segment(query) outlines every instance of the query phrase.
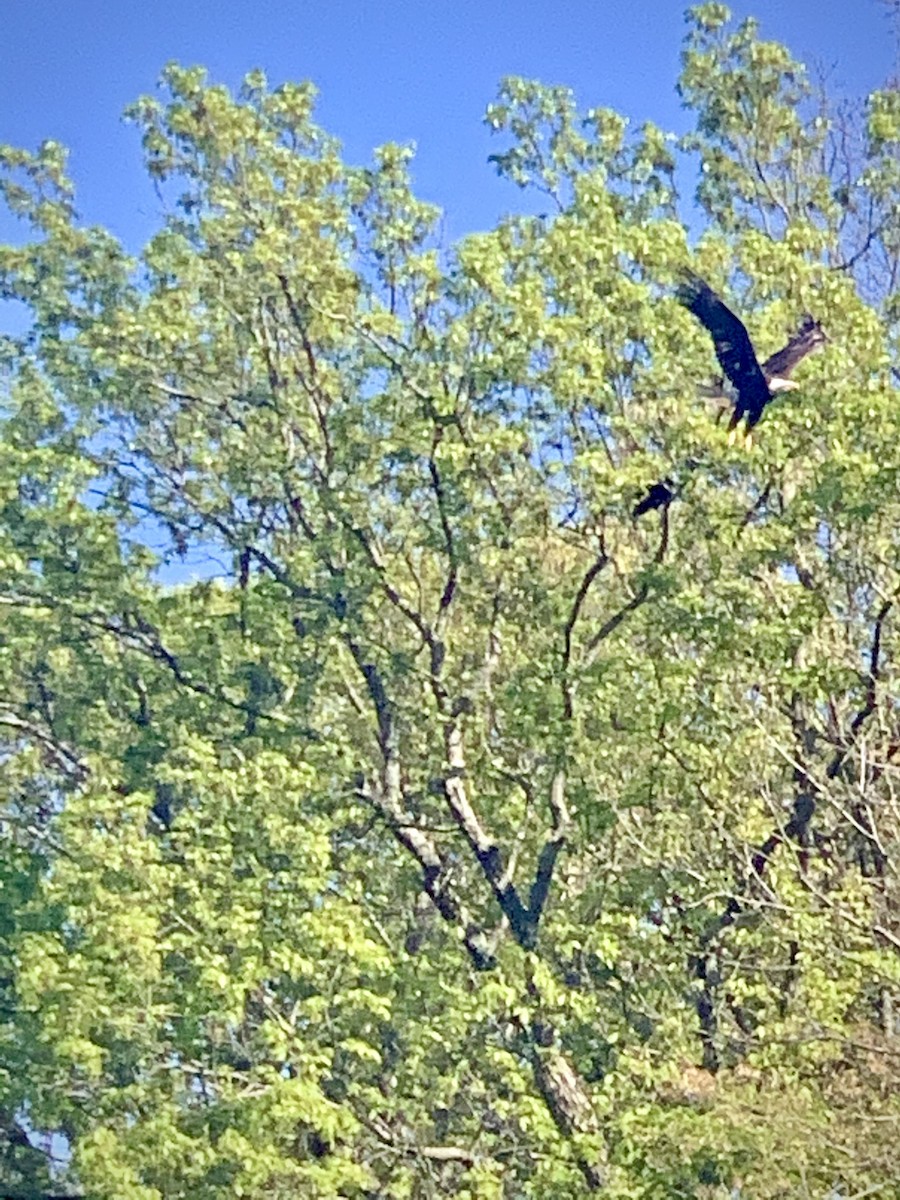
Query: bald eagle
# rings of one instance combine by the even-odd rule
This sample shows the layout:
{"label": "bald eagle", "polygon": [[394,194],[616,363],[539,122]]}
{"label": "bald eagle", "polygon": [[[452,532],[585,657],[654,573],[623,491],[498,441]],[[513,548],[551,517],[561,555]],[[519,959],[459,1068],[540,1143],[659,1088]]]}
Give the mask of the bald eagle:
{"label": "bald eagle", "polygon": [[[703,279],[686,270],[682,282],[676,290],[676,298],[710,331],[718,360],[733,389],[734,410],[728,427],[732,431],[745,419],[748,434],[759,421],[768,402],[779,392],[795,389],[799,385],[788,377],[804,357],[829,341],[820,324],[808,314],[804,315],[795,334],[782,349],[774,353],[760,365],[745,326]],[[631,510],[635,519],[647,512],[669,506],[681,490],[671,476],[653,485]],[[705,394],[725,398],[720,386],[704,390]],[[699,464],[693,463],[687,468],[692,470]]]}
{"label": "bald eagle", "polygon": [[798,385],[788,377],[802,359],[828,341],[820,325],[808,313],[803,317],[797,332],[784,347],[760,364],[745,326],[703,279],[687,271],[684,279],[677,289],[676,297],[706,328],[712,337],[717,358],[734,391],[734,410],[728,429],[734,430],[741,420],[745,420],[748,434],[760,419],[767,404],[778,392],[795,389]]}

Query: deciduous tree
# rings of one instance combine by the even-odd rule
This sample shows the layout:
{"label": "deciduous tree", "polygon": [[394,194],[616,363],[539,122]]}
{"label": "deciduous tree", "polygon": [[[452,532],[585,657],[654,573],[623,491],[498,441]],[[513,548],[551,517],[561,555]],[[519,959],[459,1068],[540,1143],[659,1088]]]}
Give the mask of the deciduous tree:
{"label": "deciduous tree", "polygon": [[[236,98],[196,69],[166,68],[164,100],[141,98],[130,111],[167,210],[137,262],[109,234],[78,219],[61,147],[2,151],[2,191],[31,239],[0,251],[1,294],[29,306],[27,333],[6,339],[0,498],[2,733],[0,1164],[7,1191],[49,1187],[50,1166],[89,1196],[134,1200],[185,1197],[734,1197],[847,1195],[896,1186],[900,981],[898,619],[897,223],[900,101],[892,88],[872,95],[861,118],[827,109],[787,51],[707,3],[691,11],[679,88],[696,126],[682,141],[603,108],[580,114],[568,90],[508,78],[486,117],[502,141],[496,168],[546,198],[547,216],[514,216],[442,253],[433,208],[414,196],[407,148],[381,146],[369,168],[350,166],[313,118],[314,90],[250,75]],[[716,370],[710,339],[672,294],[687,265],[729,298],[765,356],[812,311],[832,341],[795,373],[802,390],[768,406],[752,450],[732,445],[698,389]],[[673,481],[671,502],[634,520],[633,507],[657,480]]]}

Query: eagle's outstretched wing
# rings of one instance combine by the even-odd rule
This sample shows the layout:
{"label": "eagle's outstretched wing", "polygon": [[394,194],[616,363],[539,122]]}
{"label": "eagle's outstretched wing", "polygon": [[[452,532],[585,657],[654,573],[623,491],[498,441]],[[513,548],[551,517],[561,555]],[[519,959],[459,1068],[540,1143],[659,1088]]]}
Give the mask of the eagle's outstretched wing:
{"label": "eagle's outstretched wing", "polygon": [[706,282],[692,273],[686,272],[676,292],[677,299],[706,327],[712,337],[717,358],[737,394],[735,410],[731,423],[732,427],[746,415],[748,429],[757,423],[770,396],[770,390],[745,327],[738,317],[728,308]]}
{"label": "eagle's outstretched wing", "polygon": [[772,355],[762,364],[762,370],[767,380],[786,379],[804,357],[826,344],[828,339],[818,322],[807,313],[803,318],[796,333],[783,348]]}

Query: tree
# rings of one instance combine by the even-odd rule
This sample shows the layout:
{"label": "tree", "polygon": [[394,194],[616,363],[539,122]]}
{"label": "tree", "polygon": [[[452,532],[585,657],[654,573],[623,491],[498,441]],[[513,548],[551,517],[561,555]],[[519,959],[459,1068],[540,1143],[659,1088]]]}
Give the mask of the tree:
{"label": "tree", "polygon": [[[167,100],[141,99],[131,110],[168,213],[137,263],[105,231],[79,223],[61,147],[2,152],[4,197],[34,236],[0,256],[1,294],[30,306],[29,331],[6,341],[2,478],[3,982],[2,1098],[9,1188],[43,1189],[48,1177],[11,1154],[55,1134],[56,1175],[95,1197],[396,1196],[822,1197],[894,1186],[897,1121],[898,870],[897,555],[896,226],[900,108],[893,89],[870,96],[855,149],[786,51],[711,3],[691,10],[680,87],[697,127],[680,145],[649,123],[632,135],[616,112],[578,113],[568,90],[506,79],[487,119],[505,140],[497,169],[549,198],[551,216],[510,218],[440,255],[433,209],[413,196],[407,149],[382,146],[370,168],[349,167],[313,120],[313,89],[249,76],[236,99],[195,69],[166,68]],[[768,407],[753,451],[733,447],[696,390],[715,368],[709,339],[672,296],[672,282],[689,264],[738,305],[762,354],[812,310],[833,341],[797,372],[804,391]],[[705,230],[692,250],[681,219],[682,151],[698,166]],[[674,503],[633,521],[633,505],[658,478],[681,479]]]}

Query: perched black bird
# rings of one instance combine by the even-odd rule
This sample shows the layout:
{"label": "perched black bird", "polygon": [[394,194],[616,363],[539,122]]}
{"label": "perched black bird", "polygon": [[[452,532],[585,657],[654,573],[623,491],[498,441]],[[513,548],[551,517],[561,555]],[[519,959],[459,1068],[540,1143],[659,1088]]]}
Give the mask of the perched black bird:
{"label": "perched black bird", "polygon": [[635,505],[632,511],[632,517],[636,519],[645,513],[657,509],[666,507],[675,499],[676,493],[674,481],[669,477],[651,486],[644,497]]}
{"label": "perched black bird", "polygon": [[810,315],[805,315],[795,336],[782,348],[760,365],[745,326],[703,279],[687,271],[675,297],[710,331],[718,360],[734,391],[734,410],[729,427],[733,431],[743,418],[748,432],[759,422],[766,405],[778,392],[795,389],[798,385],[788,377],[801,360],[828,341],[821,327]]}

